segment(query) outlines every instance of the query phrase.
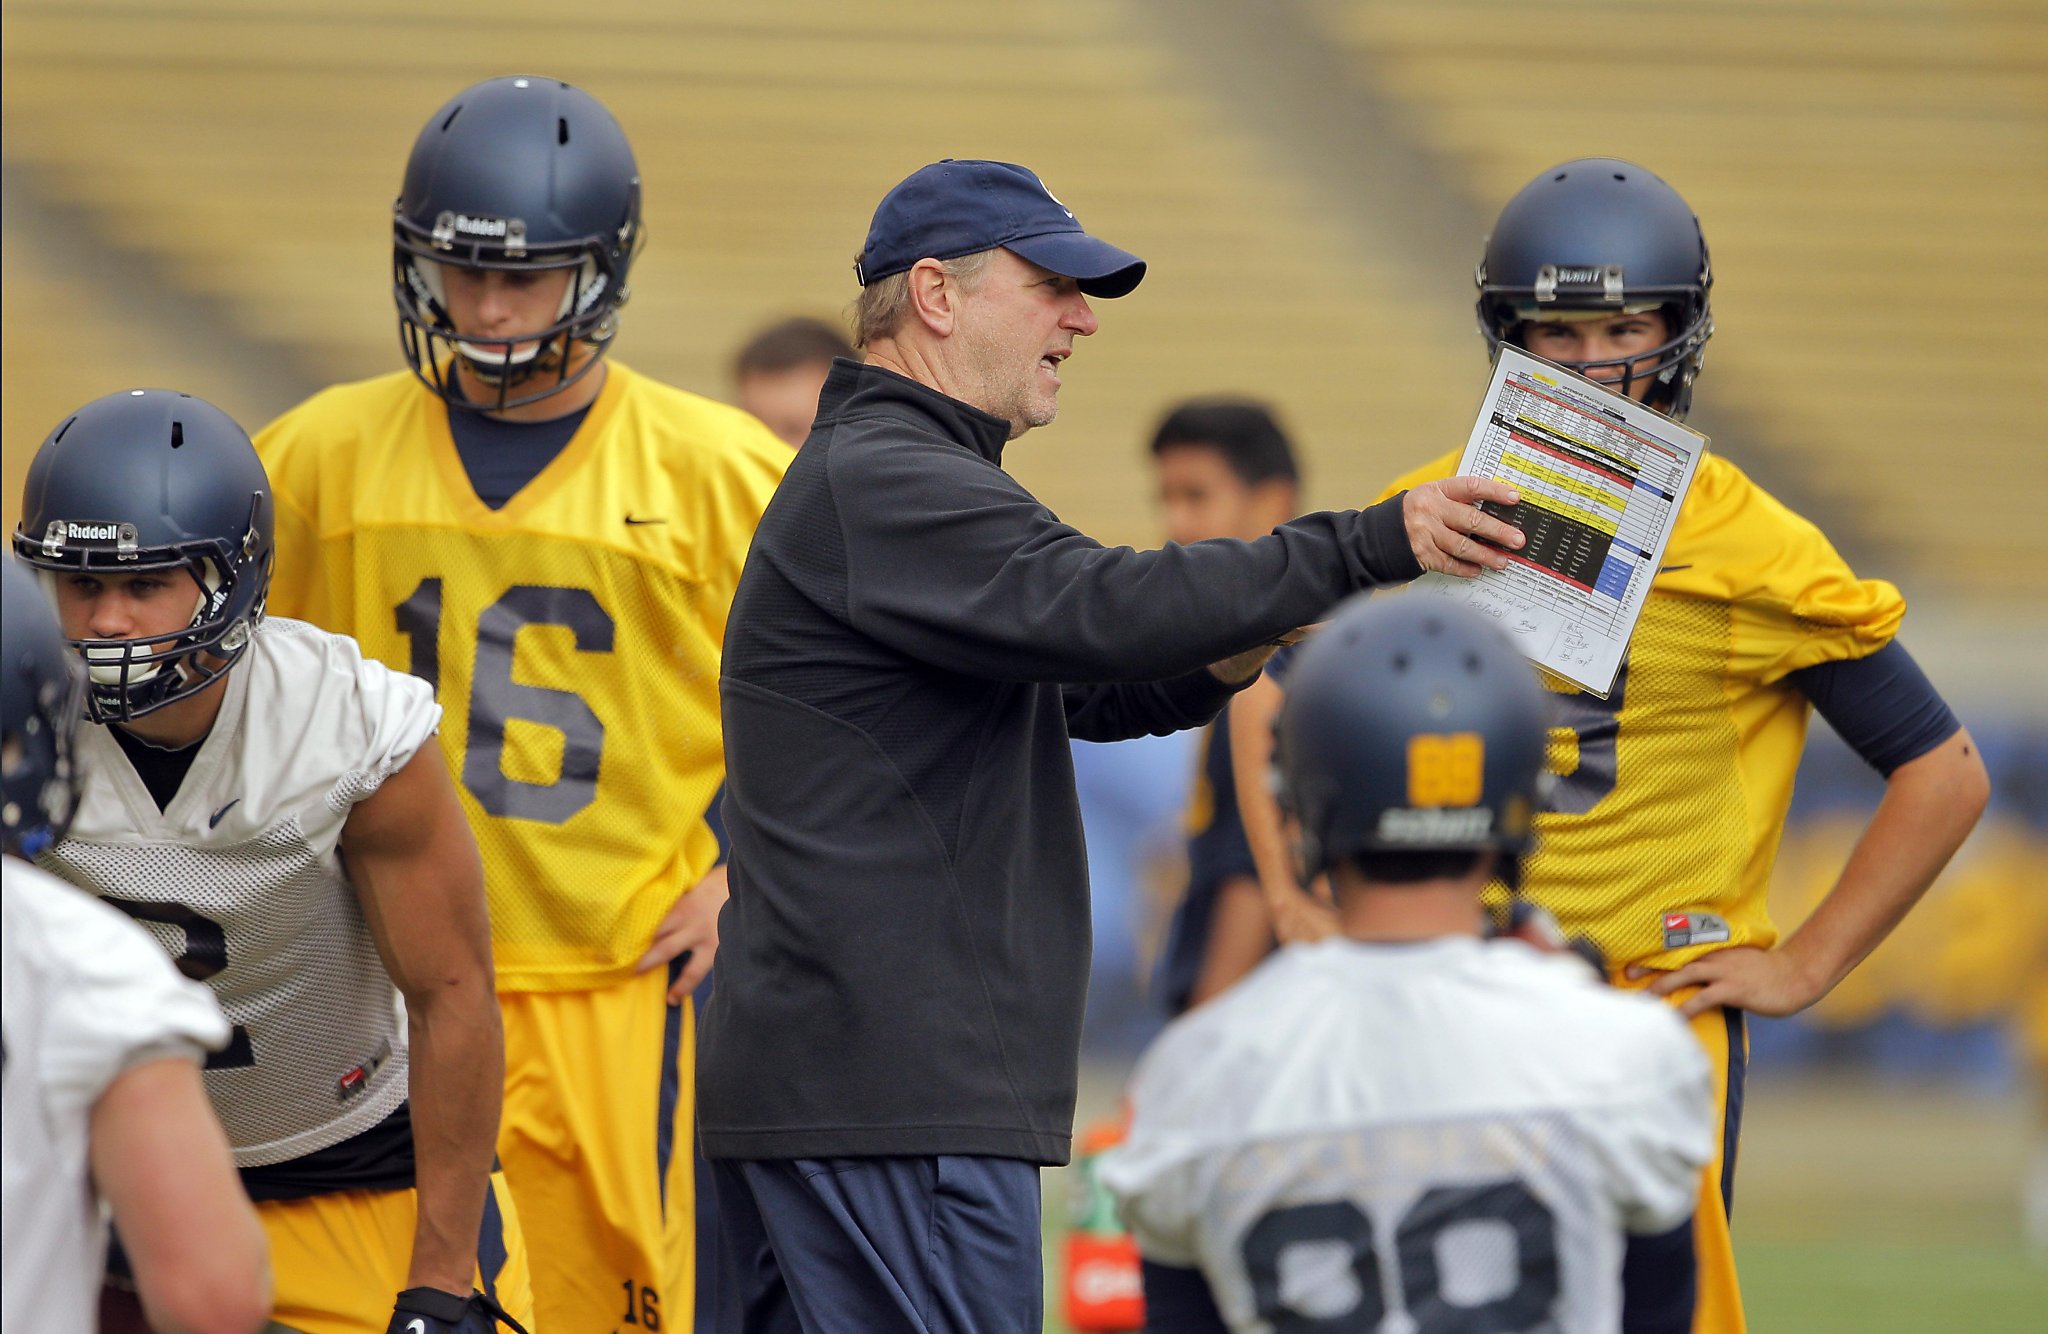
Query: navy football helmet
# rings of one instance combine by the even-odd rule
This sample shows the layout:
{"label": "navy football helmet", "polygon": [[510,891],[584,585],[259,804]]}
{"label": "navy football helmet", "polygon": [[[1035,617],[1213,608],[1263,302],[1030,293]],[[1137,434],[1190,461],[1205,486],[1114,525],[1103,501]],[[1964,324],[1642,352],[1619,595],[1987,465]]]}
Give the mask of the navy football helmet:
{"label": "navy football helmet", "polygon": [[1586,158],[1567,162],[1544,172],[1515,195],[1501,212],[1476,273],[1478,322],[1492,352],[1503,342],[1520,345],[1519,330],[1528,321],[1576,313],[1631,313],[1664,310],[1672,336],[1655,350],[1624,361],[1565,363],[1582,374],[1618,366],[1622,379],[1612,382],[1624,394],[1639,374],[1633,367],[1647,358],[1654,381],[1647,403],[1677,418],[1685,417],[1713,324],[1708,295],[1712,279],[1707,247],[1696,215],[1674,189],[1644,168],[1618,159]]}
{"label": "navy football helmet", "polygon": [[95,722],[129,721],[205,688],[243,653],[263,615],[273,562],[273,507],[268,477],[246,433],[222,410],[184,393],[154,389],[124,391],[91,402],[64,419],[30,462],[13,550],[53,585],[64,576],[176,571],[190,575],[199,593],[190,624],[172,637],[70,640],[88,666],[88,711]]}
{"label": "navy football helmet", "polygon": [[1547,736],[1547,704],[1535,670],[1493,622],[1470,609],[1425,594],[1381,598],[1354,596],[1305,647],[1288,675],[1285,701],[1275,725],[1278,800],[1300,824],[1298,851],[1304,882],[1353,856],[1366,853],[1496,851],[1510,864],[1528,848]]}
{"label": "navy football helmet", "polygon": [[83,674],[75,656],[66,648],[47,594],[16,560],[0,558],[0,733],[0,851],[31,859],[64,835],[77,805],[80,781],[72,744],[82,715]]}
{"label": "navy football helmet", "polygon": [[[461,91],[429,120],[414,144],[394,211],[394,289],[402,347],[411,369],[434,393],[455,406],[493,412],[543,399],[591,371],[615,338],[631,265],[642,241],[640,177],[633,152],[618,122],[595,98],[565,82],[538,76],[510,76],[488,80]],[[554,322],[511,341],[462,335],[448,316],[441,266],[530,271],[567,270],[571,275]],[[453,357],[459,355],[495,395],[478,404],[469,402],[453,379]],[[572,352],[581,344],[595,350],[578,365]]]}

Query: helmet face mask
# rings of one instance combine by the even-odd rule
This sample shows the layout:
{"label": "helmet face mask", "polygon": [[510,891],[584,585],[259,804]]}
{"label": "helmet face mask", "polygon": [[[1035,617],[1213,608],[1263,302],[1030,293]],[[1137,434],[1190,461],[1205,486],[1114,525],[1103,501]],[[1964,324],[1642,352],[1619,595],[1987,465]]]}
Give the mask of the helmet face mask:
{"label": "helmet face mask", "polygon": [[[1640,398],[1655,408],[1677,402],[1681,387],[1689,402],[1691,381],[1699,369],[1700,347],[1712,331],[1710,322],[1703,331],[1696,322],[1691,327],[1680,328],[1678,306],[1665,304],[1649,312],[1661,316],[1667,331],[1676,330],[1653,348],[1625,357],[1585,360],[1552,358],[1559,365],[1633,398],[1636,385],[1650,380],[1648,391]],[[1632,311],[1564,311],[1529,313],[1525,309],[1499,319],[1506,332],[1489,339],[1490,349],[1497,349],[1502,341],[1530,351],[1528,325],[1582,314],[1595,318],[1637,313]]]}
{"label": "helmet face mask", "polygon": [[[619,309],[628,298],[627,275],[643,241],[638,170],[621,128],[595,99],[563,82],[535,77],[492,79],[462,91],[430,121],[415,142],[394,212],[394,291],[402,350],[411,369],[430,390],[453,406],[493,412],[541,401],[584,378],[597,366],[619,331]],[[570,273],[553,321],[510,338],[462,333],[450,315],[442,265],[474,270]],[[473,402],[457,374],[458,363],[488,392]]]}
{"label": "helmet face mask", "polygon": [[[212,556],[190,556],[173,565],[107,571],[119,575],[158,573],[189,576],[196,588],[194,611],[188,625],[172,634],[152,633],[125,638],[68,638],[66,642],[83,659],[87,672],[86,711],[91,720],[101,724],[132,721],[208,688],[239,656],[248,643],[250,621],[230,615],[236,600],[232,573],[223,573],[223,564]],[[45,566],[42,577],[53,586],[61,577]],[[93,567],[80,567],[71,573],[93,574]]]}
{"label": "helmet face mask", "polygon": [[83,779],[75,758],[75,733],[83,711],[84,672],[65,647],[46,597],[31,576],[15,560],[0,558],[0,581],[4,581],[4,636],[0,636],[0,693],[4,693],[4,740],[0,740],[0,848],[12,855],[32,858],[63,837],[76,810]]}
{"label": "helmet face mask", "polygon": [[209,688],[245,652],[264,613],[273,560],[272,513],[268,480],[245,433],[219,409],[184,394],[152,389],[111,395],[80,408],[51,434],[30,464],[21,525],[12,537],[15,552],[55,592],[67,576],[105,579],[150,574],[193,581],[194,608],[187,623],[128,638],[83,637],[66,640],[87,667],[86,712],[95,723],[129,722]]}
{"label": "helmet face mask", "polygon": [[1715,332],[1708,298],[1713,276],[1704,236],[1689,206],[1672,188],[1642,167],[1612,159],[1579,159],[1548,170],[1526,186],[1504,207],[1476,271],[1478,324],[1492,354],[1503,342],[1521,346],[1529,321],[1626,315],[1659,309],[1667,324],[1667,339],[1659,346],[1623,360],[1561,361],[1567,368],[1628,393],[1646,376],[1653,380],[1644,401],[1679,419],[1689,411],[1693,383],[1703,366],[1704,346]]}

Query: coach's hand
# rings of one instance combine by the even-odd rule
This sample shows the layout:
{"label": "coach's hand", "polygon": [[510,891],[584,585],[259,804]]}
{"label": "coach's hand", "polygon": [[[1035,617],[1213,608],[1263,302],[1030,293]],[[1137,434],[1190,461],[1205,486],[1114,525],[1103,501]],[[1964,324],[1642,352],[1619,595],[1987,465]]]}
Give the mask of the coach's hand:
{"label": "coach's hand", "polygon": [[413,1287],[398,1293],[386,1334],[495,1334],[501,1327],[522,1334],[527,1332],[491,1298],[478,1291],[463,1297],[437,1288]]}
{"label": "coach's hand", "polygon": [[1414,555],[1425,570],[1465,577],[1477,576],[1483,568],[1504,569],[1510,564],[1508,557],[1496,548],[1519,549],[1526,540],[1519,529],[1481,512],[1478,501],[1519,504],[1519,493],[1511,486],[1487,479],[1462,476],[1415,486],[1405,493],[1402,510],[1405,528]]}
{"label": "coach's hand", "polygon": [[694,991],[711,968],[719,945],[718,916],[729,895],[726,865],[715,865],[694,888],[682,894],[658,925],[650,947],[637,964],[635,972],[646,972],[685,955],[684,963],[668,993],[668,1004],[677,1005]]}
{"label": "coach's hand", "polygon": [[[1783,1017],[1795,1014],[1817,1001],[1824,991],[1808,977],[1795,958],[1781,949],[1766,950],[1749,946],[1734,946],[1702,955],[1679,968],[1656,978],[1647,988],[1650,993],[1665,998],[1685,988],[1700,988],[1678,1008],[1688,1019],[1716,1006],[1733,1006],[1762,1016]],[[1641,978],[1648,970],[1631,966],[1630,978]]]}

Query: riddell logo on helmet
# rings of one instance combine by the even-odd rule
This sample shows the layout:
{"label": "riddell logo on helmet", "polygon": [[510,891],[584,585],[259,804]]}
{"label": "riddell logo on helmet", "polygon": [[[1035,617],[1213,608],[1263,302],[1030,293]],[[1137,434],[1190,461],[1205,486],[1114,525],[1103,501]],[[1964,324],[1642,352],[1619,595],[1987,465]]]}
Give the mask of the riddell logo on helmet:
{"label": "riddell logo on helmet", "polygon": [[509,249],[523,249],[526,243],[527,228],[523,219],[470,215],[444,209],[435,219],[432,235],[436,243],[443,246],[451,245],[458,235],[471,240],[502,240]]}
{"label": "riddell logo on helmet", "polygon": [[1466,809],[1410,808],[1388,808],[1381,813],[1377,832],[1380,839],[1396,843],[1432,844],[1476,841],[1489,836],[1493,829],[1494,813],[1490,808],[1479,807]]}
{"label": "riddell logo on helmet", "polygon": [[89,541],[115,541],[119,534],[117,525],[113,523],[100,524],[67,522],[65,526],[65,535],[68,540]]}

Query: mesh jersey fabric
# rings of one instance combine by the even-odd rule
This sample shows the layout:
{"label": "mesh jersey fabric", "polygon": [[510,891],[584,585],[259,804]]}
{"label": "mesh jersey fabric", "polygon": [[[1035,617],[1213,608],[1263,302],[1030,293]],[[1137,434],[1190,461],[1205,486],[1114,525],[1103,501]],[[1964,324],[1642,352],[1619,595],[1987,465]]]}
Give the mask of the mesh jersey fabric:
{"label": "mesh jersey fabric", "polygon": [[221,710],[174,799],[161,812],[105,726],[82,726],[79,752],[89,778],[70,835],[41,856],[42,865],[136,918],[188,975],[209,984],[234,1028],[229,1045],[206,1063],[206,1089],[242,1168],[285,1162],[374,1127],[407,1097],[407,1059],[399,1001],[336,849],[350,811],[426,744],[441,714],[423,683],[363,659],[353,642],[296,621],[265,620],[229,677]]}
{"label": "mesh jersey fabric", "polygon": [[4,956],[4,1092],[0,1092],[0,1154],[4,1154],[4,1186],[0,1186],[0,1325],[9,1330],[87,1330],[95,1327],[97,1297],[104,1266],[106,1227],[89,1179],[89,1126],[93,1106],[120,1074],[153,1059],[197,1059],[227,1039],[228,1025],[206,989],[179,976],[152,941],[119,914],[34,867],[8,856],[0,862],[0,956]]}
{"label": "mesh jersey fabric", "polygon": [[[1904,598],[1888,581],[1858,579],[1819,529],[1775,500],[1725,458],[1702,458],[1610,698],[1603,701],[1548,681],[1555,711],[1547,765],[1556,778],[1547,809],[1535,821],[1536,849],[1523,868],[1523,892],[1555,913],[1565,932],[1589,936],[1613,964],[1674,968],[1710,949],[1733,945],[1772,946],[1779,934],[1767,911],[1766,894],[1810,714],[1808,702],[1786,675],[1814,664],[1864,657],[1892,640],[1905,613]],[[1727,927],[1667,945],[1665,916],[1699,914],[1719,918]],[[1391,484],[1387,493],[1452,474],[1460,456],[1453,452]],[[1496,884],[1487,892],[1490,907],[1505,908],[1506,889]]]}
{"label": "mesh jersey fabric", "polygon": [[484,860],[500,990],[558,990],[603,986],[628,978],[665,912],[716,860],[717,842],[702,817],[724,777],[717,681],[726,616],[755,524],[792,454],[749,415],[639,376],[613,359],[584,423],[560,454],[501,509],[488,509],[473,492],[448,430],[448,408],[406,372],[327,389],[257,435],[277,495],[279,560],[270,606],[359,639],[367,655],[430,681],[448,713],[440,739]]}
{"label": "mesh jersey fabric", "polygon": [[1457,937],[1379,945],[1339,939],[1283,949],[1234,989],[1170,1025],[1132,1077],[1130,1137],[1098,1166],[1148,1260],[1202,1270],[1231,1329],[1254,1332],[1316,1319],[1333,1328],[1375,1329],[1394,1310],[1428,1330],[1454,1314],[1478,1327],[1605,1331],[1617,1327],[1624,1234],[1664,1232],[1691,1214],[1700,1170],[1714,1151],[1708,1068],[1700,1050],[1669,1006],[1600,986],[1576,957],[1539,954],[1518,942]]}

